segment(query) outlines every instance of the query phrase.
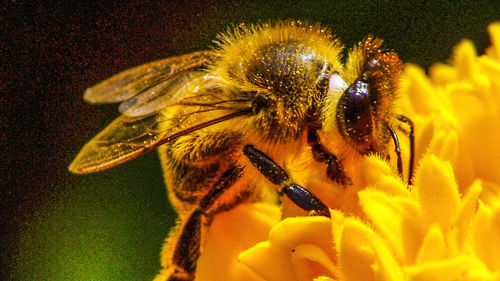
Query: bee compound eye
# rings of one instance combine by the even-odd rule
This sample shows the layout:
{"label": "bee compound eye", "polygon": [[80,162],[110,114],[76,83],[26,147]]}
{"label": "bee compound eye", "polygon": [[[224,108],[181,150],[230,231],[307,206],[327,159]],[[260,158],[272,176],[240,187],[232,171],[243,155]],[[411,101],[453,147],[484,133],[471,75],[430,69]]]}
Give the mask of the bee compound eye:
{"label": "bee compound eye", "polygon": [[361,78],[357,80],[347,88],[342,97],[339,104],[342,104],[343,128],[351,140],[359,144],[366,142],[369,138],[372,129],[371,118],[371,111],[368,84]]}
{"label": "bee compound eye", "polygon": [[357,80],[352,84],[349,87],[346,91],[345,98],[348,103],[347,106],[352,107],[358,107],[366,103],[368,99],[369,92],[368,85],[366,81],[366,77],[362,77],[361,79]]}

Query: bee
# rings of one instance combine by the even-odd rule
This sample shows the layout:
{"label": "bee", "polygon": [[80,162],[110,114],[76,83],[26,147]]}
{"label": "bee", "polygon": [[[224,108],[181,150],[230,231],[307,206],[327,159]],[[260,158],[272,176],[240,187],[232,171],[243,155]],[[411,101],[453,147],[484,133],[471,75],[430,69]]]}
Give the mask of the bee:
{"label": "bee", "polygon": [[368,37],[350,51],[345,66],[341,61],[343,46],[326,27],[298,21],[280,21],[253,26],[242,25],[218,37],[216,48],[153,62],[124,71],[86,90],[83,98],[90,103],[119,103],[121,115],[84,146],[69,168],[72,173],[85,174],[108,169],[158,148],[169,192],[170,200],[180,215],[180,231],[170,235],[166,246],[174,249],[162,253],[167,280],[194,280],[199,255],[202,226],[208,226],[218,213],[230,210],[243,202],[259,200],[262,185],[271,185],[282,195],[310,214],[329,216],[329,208],[307,188],[295,183],[279,163],[286,163],[307,152],[315,163],[319,163],[330,181],[342,187],[352,184],[351,180],[343,166],[343,153],[331,153],[331,143],[342,142],[341,146],[358,155],[377,154],[388,156],[388,143],[393,140],[398,162],[397,169],[402,174],[402,163],[397,135],[393,129],[395,122],[403,122],[411,125],[410,137],[413,141],[413,125],[409,119],[393,112],[402,64],[396,53],[382,49],[382,40]]}

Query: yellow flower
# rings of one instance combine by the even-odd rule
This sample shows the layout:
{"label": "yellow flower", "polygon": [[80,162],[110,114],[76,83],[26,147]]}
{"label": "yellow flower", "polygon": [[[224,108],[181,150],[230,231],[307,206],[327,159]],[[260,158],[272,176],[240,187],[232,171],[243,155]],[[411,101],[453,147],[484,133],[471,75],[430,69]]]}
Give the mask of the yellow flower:
{"label": "yellow flower", "polygon": [[478,57],[472,43],[466,39],[456,47],[451,65],[439,64],[434,65],[429,71],[430,77],[426,77],[423,71],[416,66],[408,65],[405,70],[401,101],[401,111],[413,118],[417,128],[417,159],[430,150],[442,159],[451,162],[461,193],[472,184],[474,180],[480,179],[488,185],[488,189],[497,191],[500,184],[500,173],[494,168],[500,157],[500,150],[497,143],[500,138],[500,42],[500,23],[489,26],[489,31],[493,45],[486,51],[486,55]]}
{"label": "yellow flower", "polygon": [[[203,252],[198,261],[196,279],[197,281],[210,280],[243,280],[254,281],[263,280],[259,276],[252,272],[249,268],[238,262],[238,257],[239,253],[253,246],[257,243],[265,239],[273,226],[276,225],[280,218],[280,211],[278,206],[265,203],[247,203],[239,205],[230,211],[220,213],[215,221],[208,227],[203,227],[204,234],[201,243],[203,246]],[[156,276],[155,280],[166,280],[171,273],[171,268],[166,268]]]}
{"label": "yellow flower", "polygon": [[416,66],[408,65],[403,76],[400,111],[409,116],[415,123],[417,148],[416,152],[417,166],[413,185],[409,191],[386,162],[374,156],[362,160],[359,173],[366,187],[358,192],[360,214],[343,210],[332,210],[332,220],[321,217],[301,217],[285,219],[272,228],[268,239],[239,254],[239,261],[264,280],[490,280],[500,280],[500,170],[497,165],[500,154],[500,22],[488,27],[493,45],[479,58],[471,42],[465,40],[457,46],[450,65],[438,64],[431,68],[428,77]]}

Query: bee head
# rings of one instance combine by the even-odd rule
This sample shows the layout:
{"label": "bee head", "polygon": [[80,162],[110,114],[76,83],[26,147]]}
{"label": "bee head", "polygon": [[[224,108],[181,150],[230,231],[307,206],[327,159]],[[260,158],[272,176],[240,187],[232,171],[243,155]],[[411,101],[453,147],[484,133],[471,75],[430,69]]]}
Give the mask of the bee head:
{"label": "bee head", "polygon": [[[384,124],[389,124],[396,95],[399,78],[403,65],[396,53],[381,50],[382,40],[368,38],[362,42],[349,53],[346,72],[346,76],[351,82],[339,97],[336,106],[336,124],[340,134],[355,150],[362,154],[374,153],[383,151],[387,144],[389,134]],[[332,76],[331,80],[336,78]]]}

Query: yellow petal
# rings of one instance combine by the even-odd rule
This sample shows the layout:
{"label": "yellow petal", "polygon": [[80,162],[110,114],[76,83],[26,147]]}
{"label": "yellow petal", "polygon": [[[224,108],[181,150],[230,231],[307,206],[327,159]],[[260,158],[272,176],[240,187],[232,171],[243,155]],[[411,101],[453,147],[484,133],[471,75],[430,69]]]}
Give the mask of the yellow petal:
{"label": "yellow petal", "polygon": [[374,280],[375,273],[372,266],[375,261],[374,253],[371,246],[370,240],[374,235],[373,231],[364,224],[358,220],[353,218],[347,218],[342,225],[340,238],[340,242],[337,246],[339,253],[339,264],[340,264],[343,276],[343,280],[350,281],[361,281]]}
{"label": "yellow petal", "polygon": [[[481,56],[480,59],[479,63],[482,71],[489,77],[495,78],[496,77],[500,77],[500,59],[495,59],[491,57],[485,56]],[[492,81],[495,82],[497,81]]]}
{"label": "yellow petal", "polygon": [[414,65],[409,64],[405,66],[405,70],[403,76],[402,87],[402,91],[406,93],[406,97],[408,97],[412,106],[416,113],[425,115],[431,113],[436,107],[436,105],[439,105],[438,99],[435,90],[430,81],[425,75],[424,71],[420,68]]}
{"label": "yellow petal", "polygon": [[380,237],[367,226],[359,220],[352,218],[347,218],[343,225],[341,242],[339,246],[340,263],[343,276],[342,280],[355,281],[381,280],[394,281],[398,281],[403,280],[403,273],[401,268],[395,259],[387,246]]}
{"label": "yellow petal", "polygon": [[437,63],[433,65],[432,65],[429,70],[429,75],[431,78],[432,82],[436,85],[445,85],[449,83],[451,83],[457,79],[456,69],[453,67],[449,65],[441,63]]}
{"label": "yellow petal", "polygon": [[197,275],[197,280],[262,280],[243,265],[238,262],[238,257],[239,253],[266,239],[271,227],[277,223],[280,215],[278,206],[259,203],[253,204],[241,204],[232,210],[217,215],[206,233],[202,242],[202,253],[198,261],[196,277]]}
{"label": "yellow petal", "polygon": [[284,219],[270,231],[268,241],[260,243],[239,255],[240,262],[245,265],[258,275],[267,280],[309,280],[324,275],[332,277],[336,274],[334,265],[336,260],[336,254],[333,247],[333,243],[330,219],[323,217],[297,217]]}
{"label": "yellow petal", "polygon": [[480,197],[481,201],[487,205],[492,206],[496,205],[499,197],[500,199],[500,184],[492,183],[494,182],[485,181],[481,181],[483,189],[480,195]]}
{"label": "yellow petal", "polygon": [[442,231],[438,225],[434,223],[430,228],[423,242],[418,255],[416,264],[420,264],[434,261],[446,258],[446,246]]}
{"label": "yellow petal", "polygon": [[471,155],[471,158],[477,177],[495,183],[500,184],[500,174],[496,168],[500,157],[500,147],[499,143],[500,137],[500,118],[497,116],[484,114],[481,117],[471,121],[464,134],[464,141],[467,145],[466,147]]}
{"label": "yellow petal", "polygon": [[457,243],[451,246],[456,248],[457,251],[462,251],[465,245],[466,239],[470,234],[469,229],[471,221],[474,215],[477,208],[479,194],[481,193],[482,187],[481,182],[477,179],[469,189],[469,191],[462,201],[459,212],[455,220],[454,237],[455,235],[454,243]]}
{"label": "yellow petal", "polygon": [[445,234],[451,228],[453,220],[458,212],[460,202],[457,184],[456,186],[453,170],[449,162],[442,161],[432,154],[422,160],[416,175],[415,181],[422,211],[424,221],[430,226],[436,221],[441,227]]}
{"label": "yellow petal", "polygon": [[380,175],[392,175],[393,171],[386,161],[375,155],[370,155],[372,156],[362,158],[359,164],[358,176],[360,180],[359,185],[364,186],[370,185],[377,182],[379,179]]}
{"label": "yellow petal", "polygon": [[297,245],[307,243],[313,243],[326,248],[332,248],[332,237],[330,227],[330,219],[322,216],[317,216],[315,217],[301,217],[289,218],[281,222],[275,227],[271,231],[269,235],[269,241],[274,244],[292,250]]}
{"label": "yellow petal", "polygon": [[291,280],[289,281],[299,280],[295,274],[294,265],[292,264],[289,252],[283,248],[271,246],[268,240],[257,244],[248,250],[240,253],[239,258],[240,262],[246,266],[264,280]]}
{"label": "yellow petal", "polygon": [[477,89],[473,84],[467,83],[462,82],[449,85],[448,90],[453,96],[450,101],[455,112],[455,117],[460,125],[461,128],[466,128],[471,123],[476,124],[477,119],[485,114],[485,101],[477,94]]}
{"label": "yellow petal", "polygon": [[418,162],[418,160],[422,158],[427,152],[427,150],[434,137],[435,131],[437,130],[435,126],[435,122],[436,116],[430,115],[424,119],[420,122],[418,128],[420,129],[416,132],[415,159],[417,159],[416,165]]}
{"label": "yellow petal", "polygon": [[471,80],[475,79],[480,72],[477,62],[477,54],[474,46],[472,42],[468,40],[463,40],[454,48],[453,64],[457,70],[458,78],[466,80]]}
{"label": "yellow petal", "polygon": [[400,266],[396,260],[391,253],[387,246],[382,241],[379,237],[375,237],[372,241],[372,246],[374,250],[376,257],[377,262],[375,270],[376,274],[376,280],[398,281],[403,280],[404,274]]}
{"label": "yellow petal", "polygon": [[313,244],[303,244],[296,246],[292,253],[292,262],[295,268],[295,272],[298,274],[299,280],[311,280],[319,275],[334,276],[340,276],[339,271],[334,262],[329,255],[325,250]]}
{"label": "yellow petal", "polygon": [[408,277],[407,280],[416,281],[433,281],[437,280],[442,281],[469,280],[498,280],[499,274],[489,272],[487,268],[477,259],[471,256],[463,256],[463,255],[455,258],[411,266],[406,267],[405,271]]}
{"label": "yellow petal", "polygon": [[325,276],[321,276],[319,277],[314,279],[314,281],[335,281],[335,280],[329,277]]}
{"label": "yellow petal", "polygon": [[496,204],[493,206],[488,206],[480,203],[477,214],[474,220],[472,233],[474,250],[476,254],[488,267],[491,271],[500,271],[500,199],[497,198]]}
{"label": "yellow petal", "polygon": [[395,177],[394,174],[390,176],[386,175],[382,175],[381,174],[379,182],[373,187],[378,190],[382,191],[390,195],[397,196],[408,196],[409,194],[409,190],[407,186],[407,185],[402,183],[402,179],[399,177]]}
{"label": "yellow petal", "polygon": [[494,23],[489,25],[488,29],[488,33],[489,33],[491,39],[492,45],[487,51],[487,54],[492,57],[497,59],[500,60],[500,22],[496,22]]}
{"label": "yellow petal", "polygon": [[456,161],[458,154],[459,145],[458,144],[458,137],[457,133],[453,130],[449,130],[445,131],[444,130],[440,130],[434,134],[435,136],[430,145],[428,152],[438,156],[441,160],[448,161],[453,165]]}
{"label": "yellow petal", "polygon": [[371,156],[363,158],[360,163],[359,172],[358,176],[360,180],[359,185],[365,187],[373,185],[378,189],[382,190],[390,194],[395,195],[403,195],[408,193],[408,190],[406,186],[399,177],[394,177],[395,171],[394,172],[387,161],[375,155],[371,155]]}
{"label": "yellow petal", "polygon": [[343,228],[345,221],[347,218],[345,214],[342,211],[330,209],[331,219],[332,235],[333,233],[334,243],[336,245],[340,245],[341,243],[341,239]]}
{"label": "yellow petal", "polygon": [[418,251],[419,246],[424,236],[424,229],[421,223],[421,217],[416,202],[408,198],[395,196],[391,196],[383,192],[373,189],[368,189],[359,192],[360,202],[367,216],[373,224],[377,231],[384,237],[387,244],[390,245],[396,256],[405,262],[414,262]]}

